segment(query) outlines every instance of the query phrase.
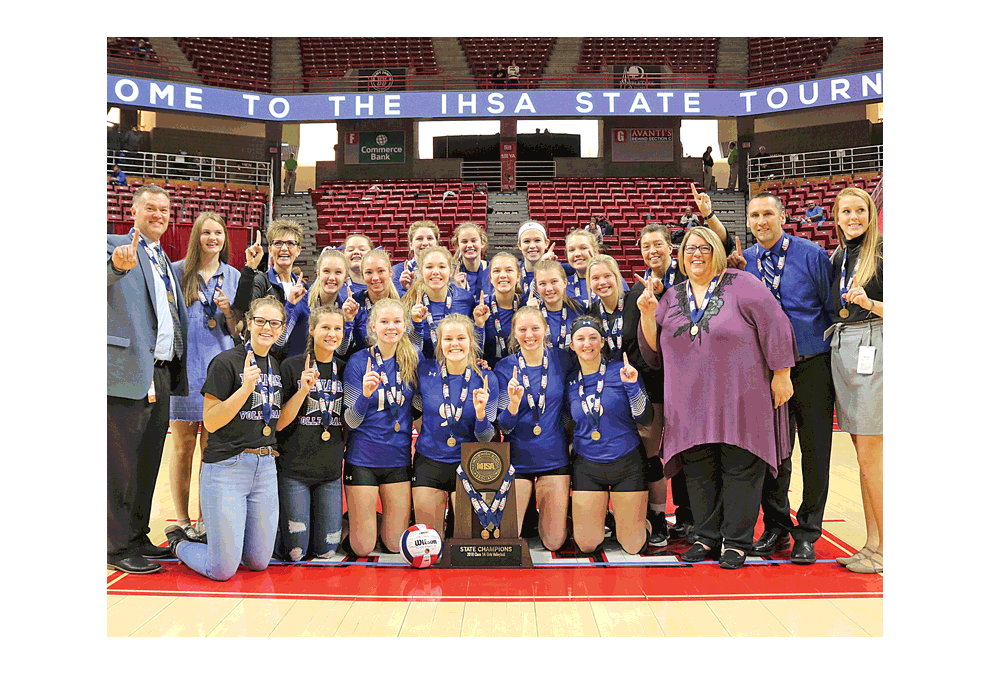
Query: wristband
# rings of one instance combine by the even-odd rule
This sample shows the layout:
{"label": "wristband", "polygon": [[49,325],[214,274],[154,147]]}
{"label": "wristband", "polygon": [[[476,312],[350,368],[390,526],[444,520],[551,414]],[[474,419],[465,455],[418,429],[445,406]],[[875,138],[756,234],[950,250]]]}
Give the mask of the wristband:
{"label": "wristband", "polygon": [[714,215],[714,211],[713,211],[707,215],[702,215],[703,220],[707,221],[710,218]]}

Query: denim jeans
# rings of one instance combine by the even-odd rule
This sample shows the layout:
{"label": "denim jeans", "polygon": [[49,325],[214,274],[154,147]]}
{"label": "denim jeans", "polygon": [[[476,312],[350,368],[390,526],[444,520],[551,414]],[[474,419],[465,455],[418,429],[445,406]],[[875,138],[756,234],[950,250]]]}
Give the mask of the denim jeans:
{"label": "denim jeans", "polygon": [[292,560],[299,560],[305,557],[312,541],[313,554],[317,557],[328,557],[337,551],[341,538],[342,514],[342,478],[331,481],[303,477],[282,469],[278,475],[278,486],[280,510],[279,526],[287,557]]}
{"label": "denim jeans", "polygon": [[271,560],[276,536],[279,511],[275,460],[272,455],[262,456],[250,453],[242,453],[228,459],[213,463],[203,463],[200,480],[201,507],[209,544],[182,541],[175,550],[180,560],[197,572],[214,580],[223,581],[232,578],[240,562],[253,571],[265,570]]}

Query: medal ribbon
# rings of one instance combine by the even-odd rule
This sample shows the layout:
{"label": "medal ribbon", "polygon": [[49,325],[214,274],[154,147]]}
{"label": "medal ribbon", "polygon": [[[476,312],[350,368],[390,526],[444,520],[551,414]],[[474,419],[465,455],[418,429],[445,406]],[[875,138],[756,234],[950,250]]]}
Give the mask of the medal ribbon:
{"label": "medal ribbon", "polygon": [[[332,378],[330,386],[331,390],[329,394],[323,387],[321,377],[317,377],[315,388],[316,388],[321,412],[321,423],[325,431],[329,431],[329,426],[340,426],[339,413],[339,402],[342,398],[338,395],[342,390],[342,384],[338,380],[337,362],[331,359],[332,369]],[[317,369],[319,374],[319,363],[317,363]],[[331,417],[332,412],[335,417]]]}
{"label": "medal ribbon", "polygon": [[[497,342],[496,345],[496,357],[502,357],[506,350],[506,342],[508,335],[503,335],[500,320],[498,314],[498,307],[494,293],[490,305],[490,311],[494,321],[495,333]],[[519,302],[519,295],[513,295],[513,314],[518,310]]]}
{"label": "medal ribbon", "polygon": [[[271,407],[274,394],[271,382],[270,363],[266,355],[266,372],[260,377],[256,385],[262,399],[262,406],[263,420],[266,426],[270,424],[272,413]],[[257,366],[257,361],[249,339],[246,343],[246,350],[250,356],[251,364]],[[262,384],[267,381],[267,384]]]}
{"label": "medal ribbon", "polygon": [[689,285],[687,292],[692,323],[696,323],[702,318],[721,275],[719,275],[712,280],[708,288],[700,309],[696,308],[693,290]]}
{"label": "medal ribbon", "polygon": [[[567,321],[567,307],[566,302],[562,304],[561,325],[561,329],[556,342],[556,346],[565,349],[569,346],[571,340],[570,329],[571,328]],[[548,312],[545,303],[540,299],[540,309],[549,327],[549,321]]]}
{"label": "medal ribbon", "polygon": [[468,393],[471,376],[471,368],[467,367],[465,373],[464,380],[461,391],[458,407],[453,410],[453,420],[451,420],[451,411],[453,407],[450,401],[448,372],[445,364],[441,366],[442,390],[444,401],[443,409],[445,421],[447,422],[449,435],[453,438],[453,423],[460,420]]}
{"label": "medal ribbon", "polygon": [[[842,308],[846,308],[847,302],[842,296],[846,293],[849,287],[847,287],[846,267],[848,251],[848,247],[844,251],[840,274],[840,290],[839,297]],[[854,279],[858,269],[860,261],[858,257],[856,263],[853,269],[852,276]]]}
{"label": "medal ribbon", "polygon": [[[161,278],[164,284],[168,294],[170,303],[175,303],[174,295],[170,278],[160,262],[158,256],[150,247],[143,237],[139,237],[139,243],[144,249],[150,261],[158,274]],[[136,228],[132,228],[128,234],[133,237]]]}
{"label": "medal ribbon", "polygon": [[199,300],[204,308],[204,313],[211,319],[215,319],[217,307],[215,299],[223,284],[223,277],[221,273],[216,276],[217,281],[212,293],[209,292],[209,286],[208,282],[204,282],[201,276],[197,274]]}
{"label": "medal ribbon", "polygon": [[384,368],[384,364],[380,349],[373,347],[372,351],[375,357],[383,383],[390,410],[397,424],[398,422],[400,407],[399,398],[401,381],[398,374],[398,366],[396,373],[396,385],[391,385],[387,373]]}
{"label": "medal ribbon", "polygon": [[[779,302],[782,303],[779,287],[781,280],[786,257],[786,252],[790,241],[789,237],[784,237],[782,244],[781,255],[777,263],[775,270],[772,275],[768,271],[774,268],[761,265],[761,275],[765,283]],[[769,259],[771,253],[768,249],[764,255]]]}
{"label": "medal ribbon", "polygon": [[580,283],[581,279],[576,271],[572,278],[572,282],[574,286],[574,296],[582,300],[586,305],[590,305],[597,297],[593,292],[588,284],[586,283],[587,294],[588,296],[587,301],[582,297],[581,292]]}
{"label": "medal ribbon", "polygon": [[510,464],[503,481],[495,495],[491,505],[486,504],[484,500],[471,483],[460,464],[457,468],[456,472],[471,502],[473,508],[483,529],[490,529],[488,526],[499,527],[507,500],[509,490],[514,478],[515,468]]}
{"label": "medal ribbon", "polygon": [[540,387],[538,398],[539,402],[538,407],[535,401],[531,389],[530,382],[525,370],[526,366],[526,362],[521,354],[518,355],[519,367],[527,397],[527,401],[533,413],[535,420],[535,426],[539,426],[540,417],[545,410],[546,402],[546,392],[548,380],[548,350],[544,348],[541,370]]}
{"label": "medal ribbon", "polygon": [[603,390],[605,381],[606,362],[602,358],[599,370],[599,378],[593,405],[589,410],[584,391],[584,374],[580,370],[578,374],[579,388],[579,396],[581,403],[582,409],[591,422],[596,432],[599,426],[602,413],[601,402],[601,394]]}
{"label": "medal ribbon", "polygon": [[[425,317],[428,323],[432,342],[435,348],[437,347],[437,337],[434,325],[435,321],[430,310],[430,300],[428,294],[424,292],[423,297],[424,304],[427,310]],[[448,314],[451,308],[453,295],[452,290],[448,288],[445,305]]]}
{"label": "medal ribbon", "polygon": [[[663,274],[662,281],[665,288],[669,288],[674,285],[675,275],[676,277],[677,264],[672,260],[667,272]],[[652,268],[646,270],[645,274],[643,276],[644,279],[649,279],[652,274]]]}
{"label": "medal ribbon", "polygon": [[[613,352],[618,353],[622,347],[624,295],[620,293],[617,304],[618,317],[611,328],[609,327],[603,300],[599,299],[600,313],[602,323],[605,330],[606,338],[610,348]],[[615,344],[613,342],[613,330],[616,336]]]}

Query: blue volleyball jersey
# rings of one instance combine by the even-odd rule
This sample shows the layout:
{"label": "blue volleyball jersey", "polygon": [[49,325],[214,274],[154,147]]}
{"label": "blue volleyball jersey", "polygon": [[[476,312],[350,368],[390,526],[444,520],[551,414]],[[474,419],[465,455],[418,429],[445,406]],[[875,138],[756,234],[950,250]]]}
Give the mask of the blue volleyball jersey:
{"label": "blue volleyball jersey", "polygon": [[[606,343],[609,347],[608,360],[622,362],[624,353],[638,356],[637,334],[639,315],[636,303],[638,296],[625,291],[622,301],[622,309],[620,313],[618,303],[614,312],[605,312],[605,321],[602,321],[602,303],[600,299],[596,299],[586,310],[586,315],[600,320],[606,333]],[[642,374],[643,370],[638,361],[633,364]],[[622,319],[621,330],[619,323],[620,315]]]}
{"label": "blue volleyball jersey", "polygon": [[[486,442],[492,440],[499,397],[499,379],[490,371],[480,375],[469,368],[471,375],[467,383],[468,388],[459,420],[453,421],[454,412],[459,406],[467,372],[461,375],[449,375],[449,399],[451,406],[451,420],[446,418],[442,409],[445,403],[440,365],[435,360],[427,359],[419,364],[419,384],[414,403],[415,407],[422,412],[422,423],[415,450],[431,460],[447,463],[461,462],[460,444],[464,442]],[[487,377],[489,396],[484,418],[477,420],[473,404],[473,391],[483,387],[485,375]],[[448,440],[452,435],[455,440],[455,446],[448,445]]]}
{"label": "blue volleyball jersey", "polygon": [[473,272],[467,269],[462,262],[459,271],[465,273],[468,285],[468,289],[475,300],[476,305],[478,303],[482,292],[484,292],[486,299],[491,297],[493,292],[490,277],[489,267],[490,262],[483,260],[477,272]]}
{"label": "blue volleyball jersey", "polygon": [[559,311],[546,310],[546,319],[550,332],[550,340],[552,345],[560,349],[568,349],[572,338],[571,326],[576,318],[586,313],[586,307],[580,301],[574,300],[577,309],[571,307],[565,302]]}
{"label": "blue volleyball jersey", "polygon": [[[522,275],[522,277],[520,281],[524,297],[528,299],[534,279],[534,272],[526,270],[525,264],[525,260],[520,260],[519,265]],[[574,271],[570,264],[565,261],[560,261],[566,276],[569,278],[574,274]]]}
{"label": "blue volleyball jersey", "polygon": [[[486,322],[483,349],[483,357],[488,362],[490,367],[494,368],[496,363],[507,355],[511,334],[511,325],[516,310],[511,307],[507,309],[501,308],[495,302],[495,311],[490,314]],[[519,308],[525,305],[525,298],[517,295],[517,304]],[[492,306],[491,297],[486,294],[487,305]],[[496,331],[496,312],[498,320],[498,331]],[[501,343],[498,337],[502,338]]]}
{"label": "blue volleyball jersey", "polygon": [[411,261],[408,261],[397,263],[392,266],[393,275],[392,276],[393,283],[401,298],[406,294],[407,290],[402,287],[400,279],[406,264],[409,263],[411,272],[416,272],[416,264],[415,259]]}
{"label": "blue volleyball jersey", "polygon": [[[494,368],[499,384],[499,410],[498,421],[500,429],[510,444],[510,462],[521,473],[532,473],[560,468],[569,464],[569,452],[562,412],[566,404],[565,394],[569,360],[567,352],[554,348],[546,348],[548,352],[548,370],[545,407],[539,415],[540,436],[533,433],[537,422],[536,412],[531,408],[526,393],[523,397],[516,415],[509,413],[508,385],[515,366],[518,372],[517,381],[525,387],[522,370],[518,370],[520,358],[518,352],[500,360]],[[529,379],[534,405],[539,408],[539,391],[541,383],[542,364],[535,366],[525,366],[524,370]]]}
{"label": "blue volleyball jersey", "polygon": [[[596,300],[598,296],[592,291],[589,298],[589,291],[586,279],[579,276],[575,273],[570,273],[567,278],[567,284],[566,291],[568,296],[574,298],[583,304],[588,305]],[[629,287],[624,278],[620,278],[623,291],[628,291]]]}
{"label": "blue volleyball jersey", "polygon": [[[355,353],[348,361],[343,376],[345,413],[344,420],[349,430],[346,441],[345,459],[348,463],[371,468],[391,468],[411,465],[412,425],[413,419],[412,400],[415,392],[410,383],[402,382],[398,394],[398,416],[392,411],[385,390],[384,383],[380,384],[377,391],[369,398],[364,397],[362,383],[370,357],[372,370],[386,373],[391,385],[397,384],[397,369],[394,357],[383,361],[383,368],[379,366],[370,348]],[[396,420],[399,424],[399,431],[395,430]]]}
{"label": "blue volleyball jersey", "polygon": [[[612,462],[637,449],[641,442],[636,423],[647,424],[652,418],[652,410],[640,377],[636,382],[628,384],[621,381],[620,372],[624,363],[613,361],[606,366],[604,387],[601,396],[601,417],[597,428],[602,437],[596,441],[592,437],[595,427],[582,407],[579,392],[579,369],[571,373],[567,381],[568,415],[574,421],[573,446],[574,452],[588,460],[600,463]],[[599,376],[597,372],[584,376],[584,394],[590,411],[592,398],[596,395]]]}
{"label": "blue volleyball jersey", "polygon": [[[436,302],[430,301],[428,305],[428,310],[432,318],[434,328],[448,313],[466,315],[474,324],[473,311],[477,304],[470,292],[452,284],[448,287],[451,294],[451,306],[448,311],[445,301]],[[414,341],[428,359],[434,358],[435,351],[429,322],[425,320],[421,322],[413,322],[414,330],[417,337]],[[476,334],[480,343],[484,338],[484,332],[476,327]],[[423,304],[426,304],[427,299],[424,291]]]}
{"label": "blue volleyball jersey", "polygon": [[349,274],[344,283],[343,288],[340,294],[346,297],[347,294],[345,289],[350,289],[351,294],[355,296],[361,292],[366,291],[367,287],[366,284],[353,281]]}

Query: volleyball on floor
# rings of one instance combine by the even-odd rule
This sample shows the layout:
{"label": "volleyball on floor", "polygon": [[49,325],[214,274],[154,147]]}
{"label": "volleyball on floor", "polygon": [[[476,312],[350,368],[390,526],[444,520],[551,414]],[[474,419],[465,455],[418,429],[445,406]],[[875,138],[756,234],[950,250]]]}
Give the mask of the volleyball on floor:
{"label": "volleyball on floor", "polygon": [[442,548],[442,539],[437,531],[422,524],[417,524],[410,527],[402,534],[400,542],[400,551],[402,556],[409,565],[416,568],[428,568],[439,559]]}

